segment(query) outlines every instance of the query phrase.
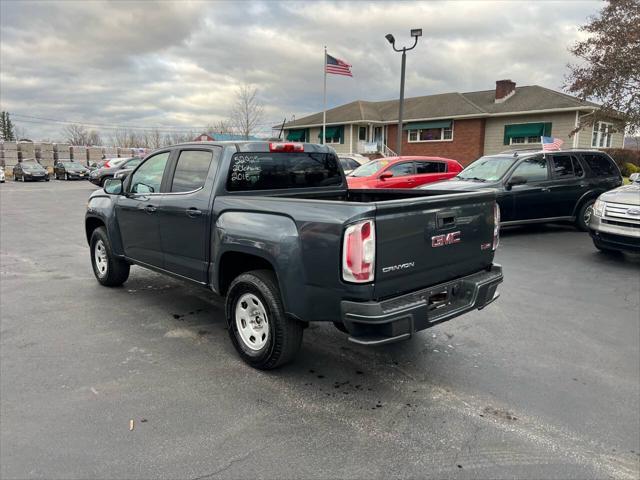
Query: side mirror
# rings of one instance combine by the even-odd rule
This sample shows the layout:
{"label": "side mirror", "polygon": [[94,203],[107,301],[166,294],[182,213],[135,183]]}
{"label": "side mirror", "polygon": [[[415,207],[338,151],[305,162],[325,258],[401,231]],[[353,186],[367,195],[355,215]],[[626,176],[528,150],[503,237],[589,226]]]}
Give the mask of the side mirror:
{"label": "side mirror", "polygon": [[528,180],[524,177],[520,176],[512,176],[507,183],[508,188],[518,185],[526,184]]}
{"label": "side mirror", "polygon": [[638,172],[634,173],[629,176],[629,180],[633,183],[639,182],[640,184],[640,173],[636,173]]}
{"label": "side mirror", "polygon": [[123,184],[122,179],[110,178],[105,181],[104,190],[107,194],[114,195],[123,195]]}
{"label": "side mirror", "polygon": [[389,178],[391,178],[393,177],[393,173],[389,172],[383,172],[379,177],[379,179],[383,181]]}

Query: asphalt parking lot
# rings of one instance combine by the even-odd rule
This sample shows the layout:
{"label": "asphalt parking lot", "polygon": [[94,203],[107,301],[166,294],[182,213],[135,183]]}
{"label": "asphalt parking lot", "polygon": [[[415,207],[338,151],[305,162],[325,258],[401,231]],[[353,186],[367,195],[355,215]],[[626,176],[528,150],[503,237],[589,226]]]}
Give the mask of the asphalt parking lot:
{"label": "asphalt parking lot", "polygon": [[270,373],[253,370],[238,359],[225,330],[221,302],[206,291],[136,267],[123,288],[110,289],[99,286],[92,274],[82,220],[88,194],[96,188],[86,182],[0,184],[0,477],[5,478],[377,478],[639,478],[640,467],[640,257],[602,254],[594,249],[588,236],[567,226],[548,226],[504,231],[497,258],[506,272],[500,299],[491,306],[422,332],[409,342],[371,349],[352,344],[331,325],[312,325],[305,333],[304,344],[296,363]]}

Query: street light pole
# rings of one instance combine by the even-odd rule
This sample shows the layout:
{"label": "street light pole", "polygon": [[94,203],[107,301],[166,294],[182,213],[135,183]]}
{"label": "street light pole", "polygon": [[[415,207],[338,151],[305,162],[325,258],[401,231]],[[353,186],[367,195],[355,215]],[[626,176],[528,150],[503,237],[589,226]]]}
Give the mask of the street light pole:
{"label": "street light pole", "polygon": [[392,34],[387,34],[385,37],[396,52],[402,52],[401,67],[400,91],[397,135],[397,139],[396,152],[398,156],[401,156],[402,150],[402,139],[403,117],[404,89],[406,64],[406,52],[413,49],[417,45],[418,39],[422,34],[422,29],[411,29],[411,35],[414,39],[414,44],[410,47],[403,47],[400,49],[396,48],[395,43],[395,39]]}
{"label": "street light pole", "polygon": [[401,156],[402,152],[403,114],[404,92],[405,77],[406,61],[406,49],[403,48],[402,52],[401,69],[400,93],[399,102],[398,124],[397,131],[397,155]]}

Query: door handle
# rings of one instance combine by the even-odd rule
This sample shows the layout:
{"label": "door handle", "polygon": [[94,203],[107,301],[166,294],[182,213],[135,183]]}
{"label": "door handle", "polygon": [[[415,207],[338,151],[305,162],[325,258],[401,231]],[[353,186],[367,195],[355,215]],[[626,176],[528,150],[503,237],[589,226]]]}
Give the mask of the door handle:
{"label": "door handle", "polygon": [[150,214],[155,212],[158,209],[155,206],[151,205],[146,205],[144,209],[146,212]]}
{"label": "door handle", "polygon": [[543,192],[549,192],[552,190],[548,187],[542,187],[541,190]]}
{"label": "door handle", "polygon": [[188,217],[193,218],[198,217],[202,215],[202,211],[198,209],[194,208],[190,208],[186,210],[186,212]]}

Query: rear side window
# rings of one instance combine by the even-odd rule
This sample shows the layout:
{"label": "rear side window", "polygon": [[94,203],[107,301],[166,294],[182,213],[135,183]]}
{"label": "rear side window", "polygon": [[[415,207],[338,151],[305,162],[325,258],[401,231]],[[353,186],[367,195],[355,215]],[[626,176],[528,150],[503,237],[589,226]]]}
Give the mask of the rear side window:
{"label": "rear side window", "polygon": [[582,154],[583,158],[590,169],[595,176],[609,176],[618,175],[617,168],[609,158],[603,155],[599,154]]}
{"label": "rear side window", "polygon": [[573,166],[572,157],[568,155],[554,155],[553,158],[553,174],[555,178],[571,177],[575,176]]}
{"label": "rear side window", "polygon": [[337,186],[342,184],[342,177],[337,156],[325,153],[281,153],[266,152],[262,153],[237,153],[232,156],[227,182],[227,191],[243,191]]}
{"label": "rear side window", "polygon": [[182,150],[177,161],[170,192],[189,192],[203,187],[213,158],[212,151],[196,150]]}
{"label": "rear side window", "polygon": [[416,161],[416,173],[419,174],[442,173],[446,172],[446,164],[442,162],[430,161]]}

